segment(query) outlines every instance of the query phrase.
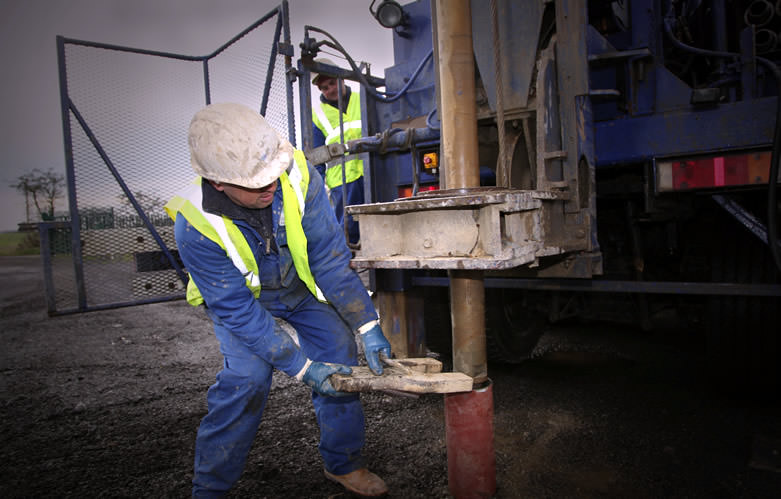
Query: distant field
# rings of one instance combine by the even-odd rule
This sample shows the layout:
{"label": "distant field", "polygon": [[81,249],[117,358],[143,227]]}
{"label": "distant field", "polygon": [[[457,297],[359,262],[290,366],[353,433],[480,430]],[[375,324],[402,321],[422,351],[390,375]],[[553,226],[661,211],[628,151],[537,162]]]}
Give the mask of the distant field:
{"label": "distant field", "polygon": [[0,234],[0,256],[34,255],[39,253],[39,249],[37,239],[37,234],[28,232],[4,232]]}

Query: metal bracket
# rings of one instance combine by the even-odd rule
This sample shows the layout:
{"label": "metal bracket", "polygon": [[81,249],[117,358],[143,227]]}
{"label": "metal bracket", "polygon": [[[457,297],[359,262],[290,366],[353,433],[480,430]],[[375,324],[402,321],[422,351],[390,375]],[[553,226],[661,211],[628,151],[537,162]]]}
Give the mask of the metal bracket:
{"label": "metal bracket", "polygon": [[361,246],[352,261],[353,266],[360,268],[382,268],[477,269],[505,269],[535,262],[538,257],[563,253],[562,248],[545,245],[545,229],[549,218],[546,214],[546,209],[565,198],[554,192],[528,191],[498,188],[477,188],[469,189],[433,191],[414,197],[383,203],[349,206],[346,211],[360,222]]}
{"label": "metal bracket", "polygon": [[308,161],[312,164],[322,164],[345,155],[348,151],[348,148],[346,144],[337,143],[333,143],[304,151]]}
{"label": "metal bracket", "polygon": [[278,42],[277,46],[279,55],[282,55],[292,57],[294,56],[294,48],[292,44],[284,42]]}

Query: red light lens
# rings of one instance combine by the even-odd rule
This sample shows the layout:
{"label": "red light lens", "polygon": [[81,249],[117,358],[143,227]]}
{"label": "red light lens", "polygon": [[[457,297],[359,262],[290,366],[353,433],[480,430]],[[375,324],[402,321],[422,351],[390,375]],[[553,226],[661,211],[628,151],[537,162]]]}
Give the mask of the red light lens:
{"label": "red light lens", "polygon": [[681,159],[657,162],[659,185],[660,191],[675,190],[687,190],[707,188],[714,188],[767,183],[769,174],[770,160],[770,151],[743,154]]}
{"label": "red light lens", "polygon": [[[412,186],[400,186],[397,190],[398,194],[398,198],[403,198],[412,197]],[[419,186],[418,192],[425,192],[429,191],[438,190],[439,186],[435,184],[430,185]]]}

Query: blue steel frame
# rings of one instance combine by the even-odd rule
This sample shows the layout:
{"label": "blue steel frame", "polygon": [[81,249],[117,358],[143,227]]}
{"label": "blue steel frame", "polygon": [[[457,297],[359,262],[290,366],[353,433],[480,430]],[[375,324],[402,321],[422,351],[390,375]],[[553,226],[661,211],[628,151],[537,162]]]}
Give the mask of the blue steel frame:
{"label": "blue steel frame", "polygon": [[[410,76],[420,64],[433,50],[432,27],[429,0],[404,5],[404,10],[408,17],[408,25],[394,33],[393,42],[395,65],[386,69],[386,92],[394,94],[404,88]],[[435,85],[437,79],[435,64],[431,62],[425,64],[412,86],[407,89],[403,97],[395,102],[387,103],[373,101],[373,108],[369,114],[374,117],[375,134],[391,128],[393,123],[417,116],[426,116],[437,108],[437,95]],[[373,158],[372,164],[371,181],[367,182],[367,189],[371,189],[371,197],[367,198],[375,202],[391,201],[399,196],[397,186],[413,184],[415,180],[415,173],[422,169],[414,162],[412,152],[407,149],[378,158]],[[417,180],[419,184],[438,183],[438,178],[421,171]],[[415,145],[418,150],[428,147],[438,148],[438,140]]]}
{"label": "blue steel frame", "polygon": [[[431,34],[432,27],[429,0],[424,0],[403,6],[408,18],[408,24],[404,29],[396,28],[393,39],[396,65],[386,69],[384,80],[370,76],[366,78],[373,88],[385,86],[384,100],[375,98],[361,85],[362,119],[362,137],[371,137],[393,129],[392,125],[395,121],[412,116],[429,115],[436,110],[437,104],[435,84],[436,76],[432,56],[433,50]],[[418,173],[411,149],[438,148],[439,140],[426,138],[411,147],[392,143],[390,138],[385,154],[364,154],[364,186],[366,203],[389,201],[397,198],[397,186],[401,184],[424,183],[438,183],[438,177],[422,172]],[[310,30],[321,31],[307,26],[302,57],[298,64],[302,140],[304,152],[312,146],[312,108],[311,71],[320,72],[317,63],[310,60],[314,55],[306,51],[315,40],[308,38]],[[403,289],[402,280],[406,279],[405,271],[393,270],[376,271],[372,268],[369,279],[371,289]],[[341,70],[334,76],[354,81],[360,80],[352,71]],[[412,136],[399,133],[393,137],[409,137],[411,143]],[[439,136],[437,131],[431,135]]]}
{"label": "blue steel frame", "polygon": [[[690,102],[692,89],[666,70],[663,49],[664,37],[662,3],[658,0],[634,0],[630,3],[631,32],[605,38],[589,26],[587,43],[588,57],[592,65],[590,73],[592,85],[604,85],[612,89],[616,87],[607,74],[617,67],[625,74],[627,94],[624,98],[625,113],[617,113],[612,103],[594,103],[594,131],[597,166],[620,165],[650,161],[655,158],[768,147],[772,144],[775,121],[776,96],[757,97],[754,85],[757,79],[756,65],[748,62],[752,57],[748,46],[752,43],[750,33],[744,33],[741,39],[741,56],[746,63],[741,67],[743,99],[739,101],[733,93],[730,101],[711,106],[694,107]],[[719,18],[724,19],[725,0],[713,0],[711,7]],[[726,51],[726,41],[720,38],[716,41],[718,50]]]}
{"label": "blue steel frame", "polygon": [[[587,131],[579,139],[575,149],[593,162],[594,173],[604,167],[652,166],[656,158],[770,148],[773,142],[777,97],[772,93],[762,95],[756,85],[760,78],[771,74],[759,72],[754,56],[752,27],[746,28],[739,36],[740,51],[731,61],[740,61],[740,76],[735,82],[743,91],[729,93],[728,100],[697,107],[691,101],[693,89],[665,67],[665,43],[664,16],[669,0],[633,0],[627,3],[630,29],[613,35],[601,35],[581,13],[584,5],[578,0],[558,0],[555,7],[567,12],[558,43],[566,37],[566,47],[558,52],[559,63],[586,93],[570,95],[578,104],[579,114],[561,125]],[[419,59],[432,47],[430,1],[419,1],[403,5],[410,24],[394,33],[395,65],[386,70],[387,88],[392,91],[401,87]],[[375,102],[367,114],[373,117],[373,130],[378,133],[411,116],[425,116],[436,103],[436,75],[433,70],[422,73],[409,97],[391,105]],[[371,181],[366,183],[374,196],[366,198],[380,202],[394,200],[397,186],[411,182],[409,153],[372,155]],[[628,281],[603,288],[618,292],[677,293],[684,288],[693,294],[753,294],[747,286],[737,286],[731,290],[709,283],[640,283]],[[537,31],[531,39],[528,32],[516,29],[507,33],[504,43],[523,50],[502,51],[503,65],[514,68],[511,93],[526,91],[518,81],[518,71],[525,72],[523,58],[537,58]],[[426,278],[413,271],[382,271],[383,275],[402,273],[408,274],[385,281],[387,290],[403,290],[411,285],[447,285],[438,278]],[[491,284],[500,287],[540,288],[530,279],[501,279]],[[715,18],[725,26],[725,0],[715,0],[709,4]],[[714,51],[727,52],[727,36],[717,30]],[[495,93],[493,75],[482,79],[489,101]],[[781,286],[768,286],[763,292],[775,296],[781,295]],[[510,1],[505,9],[532,12]],[[559,279],[561,288],[572,285],[568,279]],[[594,286],[579,286],[577,290],[596,290]],[[546,286],[556,285],[556,279],[546,279]],[[596,225],[591,238],[596,239]]]}
{"label": "blue steel frame", "polygon": [[[209,83],[209,61],[259,26],[273,18],[277,18],[273,45],[263,92],[260,114],[266,113],[275,62],[281,48],[285,57],[286,88],[289,138],[295,147],[295,119],[292,83],[290,79],[292,50],[289,23],[288,0],[282,0],[279,6],[275,8],[210,54],[202,56],[192,56],[113,45],[74,39],[57,36],[57,47],[62,121],[70,217],[71,245],[77,292],[77,308],[56,311],[55,292],[49,248],[48,230],[62,226],[55,223],[39,223],[39,230],[46,296],[47,311],[50,316],[115,308],[183,299],[185,294],[177,294],[163,297],[106,304],[88,307],[81,247],[80,220],[76,195],[76,184],[70,118],[72,113],[92,144],[166,257],[169,263],[184,284],[188,282],[188,276],[169,249],[104,150],[87,123],[69,97],[65,53],[66,44],[86,46],[180,60],[203,62],[204,100],[207,105],[211,102]],[[279,41],[282,34],[284,42]]]}

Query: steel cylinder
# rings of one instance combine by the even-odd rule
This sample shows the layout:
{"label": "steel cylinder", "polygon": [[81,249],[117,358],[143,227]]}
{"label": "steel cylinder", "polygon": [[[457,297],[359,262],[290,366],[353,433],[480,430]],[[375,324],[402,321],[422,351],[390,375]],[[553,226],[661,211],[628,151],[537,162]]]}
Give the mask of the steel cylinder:
{"label": "steel cylinder", "polygon": [[[437,0],[435,5],[440,91],[441,146],[446,170],[446,189],[479,188],[479,176],[474,56],[472,40],[471,5],[469,0]],[[450,271],[451,284],[450,295],[453,332],[454,369],[482,380],[486,376],[484,286],[482,271]]]}
{"label": "steel cylinder", "polygon": [[480,271],[461,271],[453,270],[449,272],[450,282],[450,292],[453,362],[454,370],[467,374],[475,379],[476,384],[482,382],[487,378],[487,362],[485,324],[485,299],[484,274]]}
{"label": "steel cylinder", "polygon": [[487,380],[484,387],[465,393],[446,394],[445,399],[446,435],[448,460],[448,484],[450,494],[457,499],[480,499],[493,497],[496,491],[493,415],[493,394],[491,381]]}
{"label": "steel cylinder", "polygon": [[[450,300],[453,340],[453,357],[454,369],[472,376],[477,384],[488,385],[470,392],[446,395],[445,402],[449,489],[456,499],[491,498],[496,490],[495,461],[493,442],[493,394],[487,375],[487,364],[485,334],[485,299],[483,273],[479,271],[450,270]],[[474,56],[472,42],[470,0],[437,0],[435,5],[440,95],[441,146],[446,172],[445,189],[457,189],[479,187],[479,176]]]}
{"label": "steel cylinder", "polygon": [[470,0],[436,0],[438,62],[440,81],[440,105],[439,109],[442,156],[447,169],[445,189],[479,187],[479,175],[477,135],[477,116],[475,94],[475,75],[471,20]]}

